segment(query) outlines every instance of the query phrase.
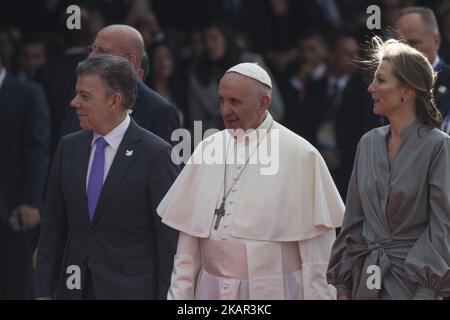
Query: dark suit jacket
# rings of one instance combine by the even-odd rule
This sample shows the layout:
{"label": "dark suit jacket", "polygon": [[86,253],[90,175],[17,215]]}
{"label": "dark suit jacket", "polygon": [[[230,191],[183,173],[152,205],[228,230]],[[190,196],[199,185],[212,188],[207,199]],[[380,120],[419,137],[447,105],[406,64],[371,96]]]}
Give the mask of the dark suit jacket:
{"label": "dark suit jacket", "polygon": [[443,63],[445,62],[440,61],[436,68],[438,75],[434,88],[434,96],[436,104],[443,117],[447,115],[450,109],[450,67]]}
{"label": "dark suit jacket", "polygon": [[7,73],[0,90],[0,209],[0,221],[8,218],[11,211],[19,204],[27,204],[38,208],[42,205],[49,162],[50,124],[48,108],[43,90],[37,85],[29,81],[15,79]]}
{"label": "dark suit jacket", "polygon": [[[161,139],[140,127],[132,120],[120,145],[104,184],[92,223],[89,221],[86,191],[86,179],[92,136],[92,132],[82,131],[66,136],[62,139],[55,156],[49,178],[46,203],[39,244],[39,253],[35,278],[35,296],[49,296],[56,290],[56,297],[66,299],[81,299],[82,290],[69,290],[66,284],[68,278],[67,267],[71,265],[80,266],[82,279],[88,266],[89,268],[97,299],[166,299],[177,245],[178,232],[162,224],[156,212],[157,206],[177,176],[179,168],[171,162],[171,147]],[[131,156],[124,155],[128,149],[134,151]]]}
{"label": "dark suit jacket", "polygon": [[[341,166],[331,171],[334,180],[342,197],[345,198],[358,142],[362,135],[371,129],[380,125],[378,118],[373,113],[373,108],[370,96],[367,90],[367,84],[359,74],[355,73],[351,76],[343,92],[340,103],[334,116],[336,127],[336,138],[337,148],[341,153]],[[302,122],[308,124],[304,130],[306,138],[314,145],[319,148],[316,139],[316,133],[324,118],[329,112],[329,103],[327,95],[328,76],[310,84],[306,93],[305,102],[307,111],[305,111],[307,120]]]}
{"label": "dark suit jacket", "polygon": [[87,55],[87,51],[85,54],[81,53],[71,54],[64,55],[54,60],[51,60],[40,69],[36,77],[36,81],[43,87],[46,94],[51,116],[51,150],[53,154],[56,149],[60,138],[62,125],[65,118],[67,109],[75,95],[76,76],[75,71],[78,63],[85,59]]}
{"label": "dark suit jacket", "polygon": [[[180,119],[177,109],[153,90],[149,88],[140,80],[138,83],[137,95],[137,99],[131,115],[138,125],[160,137],[171,144],[175,144],[171,141],[171,135],[174,130],[180,128]],[[62,130],[62,135],[64,135],[80,130],[79,121],[74,108],[70,107],[66,114],[66,118]]]}

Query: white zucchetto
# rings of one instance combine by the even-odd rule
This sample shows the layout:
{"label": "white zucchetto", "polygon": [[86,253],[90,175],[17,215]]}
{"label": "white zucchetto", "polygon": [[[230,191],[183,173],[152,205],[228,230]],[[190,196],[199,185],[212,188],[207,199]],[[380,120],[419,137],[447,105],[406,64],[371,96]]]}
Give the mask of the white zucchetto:
{"label": "white zucchetto", "polygon": [[246,63],[241,63],[229,69],[226,73],[233,72],[235,72],[248,77],[252,78],[269,87],[270,88],[272,88],[272,83],[270,78],[267,72],[256,63],[252,63],[244,62]]}

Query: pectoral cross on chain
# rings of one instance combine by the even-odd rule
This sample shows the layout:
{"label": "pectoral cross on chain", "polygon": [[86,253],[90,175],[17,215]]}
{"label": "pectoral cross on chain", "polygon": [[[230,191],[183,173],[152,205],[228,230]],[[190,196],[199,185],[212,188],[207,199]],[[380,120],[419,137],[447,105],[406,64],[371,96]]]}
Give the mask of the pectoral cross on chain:
{"label": "pectoral cross on chain", "polygon": [[222,201],[222,202],[219,208],[215,209],[215,213],[214,214],[216,217],[214,228],[216,230],[217,230],[221,220],[225,215],[225,201]]}

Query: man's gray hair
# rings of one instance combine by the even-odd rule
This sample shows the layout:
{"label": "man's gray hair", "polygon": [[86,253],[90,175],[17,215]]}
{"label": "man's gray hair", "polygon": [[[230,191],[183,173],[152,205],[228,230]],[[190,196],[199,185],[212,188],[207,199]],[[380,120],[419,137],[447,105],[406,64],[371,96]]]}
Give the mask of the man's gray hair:
{"label": "man's gray hair", "polygon": [[436,17],[432,9],[425,7],[407,7],[403,9],[402,9],[397,18],[397,20],[401,17],[405,15],[414,13],[419,14],[425,27],[430,33],[431,34],[439,34],[439,28]]}
{"label": "man's gray hair", "polygon": [[137,92],[137,86],[138,80],[133,67],[127,60],[121,57],[108,54],[102,54],[85,60],[79,63],[76,69],[76,76],[89,75],[98,75],[102,80],[109,90],[121,94],[124,107],[128,109],[132,108],[136,100]]}

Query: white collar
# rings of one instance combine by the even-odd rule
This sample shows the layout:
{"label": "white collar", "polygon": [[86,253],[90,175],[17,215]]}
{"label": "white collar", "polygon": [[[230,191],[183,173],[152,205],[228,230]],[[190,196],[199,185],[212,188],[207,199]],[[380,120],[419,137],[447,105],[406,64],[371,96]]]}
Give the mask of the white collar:
{"label": "white collar", "polygon": [[432,65],[433,69],[436,69],[437,65],[439,64],[441,60],[439,56],[437,54],[436,57]]}
{"label": "white collar", "polygon": [[[118,148],[129,126],[131,120],[130,119],[129,115],[127,114],[123,121],[106,135],[103,137],[106,141],[110,147],[111,147],[115,150]],[[91,147],[95,142],[101,135],[95,132],[94,131],[93,138],[91,143]]]}
{"label": "white collar", "polygon": [[330,87],[332,87],[336,82],[339,89],[340,90],[344,89],[346,86],[350,78],[350,74],[346,74],[337,79],[330,75],[329,82]]}
{"label": "white collar", "polygon": [[273,120],[271,115],[269,114],[271,113],[267,113],[267,115],[265,119],[261,124],[256,130],[266,130],[270,128],[272,124]]}
{"label": "white collar", "polygon": [[6,69],[4,68],[3,67],[0,71],[0,90],[2,86],[6,76]]}
{"label": "white collar", "polygon": [[235,142],[239,144],[245,142],[246,144],[252,141],[257,139],[260,140],[264,138],[267,134],[273,123],[273,119],[270,113],[268,111],[265,120],[255,129],[250,129],[246,131],[245,131],[244,135],[236,136],[232,130],[230,133],[230,130],[225,129],[230,137],[234,138]]}
{"label": "white collar", "polygon": [[325,63],[321,63],[313,70],[312,75],[312,79],[314,80],[318,80],[322,78],[325,74],[327,70],[326,71],[326,67],[327,67]]}

